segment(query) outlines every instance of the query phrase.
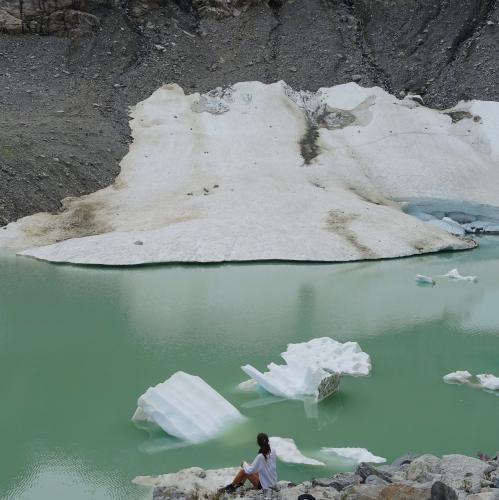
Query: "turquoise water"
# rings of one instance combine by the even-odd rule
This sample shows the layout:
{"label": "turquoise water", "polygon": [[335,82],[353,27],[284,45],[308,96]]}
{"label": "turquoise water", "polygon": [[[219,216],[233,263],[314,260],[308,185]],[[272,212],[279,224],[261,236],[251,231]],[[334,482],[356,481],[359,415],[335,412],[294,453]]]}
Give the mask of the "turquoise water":
{"label": "turquoise water", "polygon": [[[499,397],[485,391],[442,383],[442,375],[463,368],[475,373],[499,373],[499,239],[488,238],[475,251],[388,261],[324,265],[278,263],[211,266],[156,266],[120,269],[92,268],[52,265],[4,253],[0,255],[0,382],[1,412],[0,497],[11,499],[149,499],[149,493],[130,483],[135,476],[164,473],[195,465],[208,468],[236,465],[255,454],[254,436],[259,431],[294,439],[303,452],[320,459],[319,447],[360,446],[390,460],[408,451],[440,453],[495,452],[499,447]],[[340,341],[355,340],[372,356],[373,370],[371,378],[343,378],[340,394],[318,405],[316,414],[307,414],[301,401],[287,401],[264,405],[258,394],[239,391],[236,385],[246,378],[239,367],[248,362],[262,370],[268,362],[277,361],[286,344],[328,335]],[[201,445],[170,449],[167,436],[138,429],[130,421],[138,395],[179,369],[200,376],[240,409],[249,420],[219,439]],[[456,267],[464,274],[478,274],[478,284],[439,281],[434,288],[417,287],[412,280],[417,272],[436,276]],[[352,467],[348,464],[328,462],[327,468],[279,465],[279,476],[294,481]]]}

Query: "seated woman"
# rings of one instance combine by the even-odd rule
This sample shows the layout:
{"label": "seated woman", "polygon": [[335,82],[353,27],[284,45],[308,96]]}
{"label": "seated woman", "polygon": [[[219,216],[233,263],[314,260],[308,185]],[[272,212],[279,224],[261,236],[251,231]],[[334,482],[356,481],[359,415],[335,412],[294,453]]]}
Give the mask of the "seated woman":
{"label": "seated woman", "polygon": [[275,451],[271,450],[269,442],[269,437],[264,433],[259,433],[257,437],[257,443],[259,447],[259,451],[255,459],[250,465],[242,463],[241,469],[231,483],[222,490],[228,493],[234,492],[236,489],[244,484],[248,479],[256,489],[267,489],[277,484],[276,457]]}

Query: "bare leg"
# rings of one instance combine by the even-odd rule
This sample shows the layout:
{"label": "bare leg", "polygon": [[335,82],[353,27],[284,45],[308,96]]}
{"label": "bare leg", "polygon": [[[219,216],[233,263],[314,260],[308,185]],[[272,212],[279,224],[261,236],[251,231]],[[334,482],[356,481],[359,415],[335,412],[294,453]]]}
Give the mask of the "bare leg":
{"label": "bare leg", "polygon": [[232,482],[232,484],[236,487],[242,486],[246,480],[249,480],[255,488],[258,488],[259,482],[259,477],[258,473],[248,474],[247,475],[243,468],[241,468],[236,476]]}

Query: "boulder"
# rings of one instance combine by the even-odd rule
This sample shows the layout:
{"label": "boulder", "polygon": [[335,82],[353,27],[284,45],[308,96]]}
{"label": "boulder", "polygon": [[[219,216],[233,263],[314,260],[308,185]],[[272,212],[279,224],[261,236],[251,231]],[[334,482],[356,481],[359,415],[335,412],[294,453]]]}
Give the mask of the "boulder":
{"label": "boulder", "polygon": [[458,498],[456,492],[450,487],[440,481],[436,481],[431,488],[431,500],[457,500]]}
{"label": "boulder", "polygon": [[362,482],[366,481],[367,477],[372,476],[376,476],[383,480],[386,483],[392,483],[391,478],[388,474],[377,469],[371,465],[363,462],[359,464],[356,470],[356,474],[360,477]]}

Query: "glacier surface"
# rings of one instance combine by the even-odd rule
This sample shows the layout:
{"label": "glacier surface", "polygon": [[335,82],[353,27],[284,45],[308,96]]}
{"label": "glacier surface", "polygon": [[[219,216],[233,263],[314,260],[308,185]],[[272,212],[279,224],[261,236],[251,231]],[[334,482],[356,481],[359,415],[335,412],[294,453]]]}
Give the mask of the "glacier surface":
{"label": "glacier surface", "polygon": [[180,371],[175,373],[166,381],[148,389],[138,400],[137,409],[131,420],[153,422],[170,435],[192,443],[199,443],[213,438],[221,434],[227,427],[244,419],[240,412],[203,380],[198,377]]}
{"label": "glacier surface", "polygon": [[[0,246],[13,248],[26,255],[49,261],[109,265],[128,265],[161,262],[214,262],[279,259],[313,261],[343,261],[396,257],[450,249],[463,249],[475,246],[474,242],[453,235],[404,213],[396,199],[431,198],[498,206],[496,187],[499,183],[499,102],[463,101],[451,110],[431,110],[408,98],[400,100],[377,87],[364,88],[352,83],[321,89],[314,93],[294,90],[282,82],[267,85],[257,82],[245,82],[207,93],[186,95],[176,84],[165,85],[131,110],[133,143],[121,164],[121,172],[113,185],[89,195],[62,200],[63,208],[58,214],[40,213],[20,219],[0,230]],[[462,119],[452,121],[450,111],[461,111]]]}

